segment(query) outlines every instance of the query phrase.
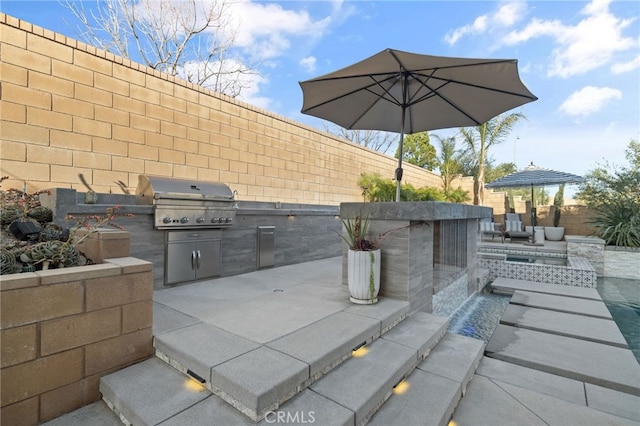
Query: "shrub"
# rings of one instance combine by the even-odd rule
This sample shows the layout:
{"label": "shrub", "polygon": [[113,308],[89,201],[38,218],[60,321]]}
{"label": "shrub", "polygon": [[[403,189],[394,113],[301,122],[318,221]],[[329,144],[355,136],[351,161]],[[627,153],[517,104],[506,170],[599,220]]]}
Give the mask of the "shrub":
{"label": "shrub", "polygon": [[598,235],[611,245],[635,247],[640,247],[640,143],[633,139],[625,153],[630,166],[617,166],[606,163],[595,169],[588,174],[576,197],[586,202],[587,206],[593,209],[596,213],[596,218],[589,223],[596,228]]}
{"label": "shrub", "polygon": [[610,201],[609,203],[594,207],[597,217],[590,222],[597,230],[598,235],[605,240],[607,245],[612,245],[630,247],[640,247],[640,205],[629,203],[622,201]]}
{"label": "shrub", "polygon": [[[358,182],[365,200],[369,202],[388,202],[395,201],[396,193],[396,184],[392,179],[384,178],[377,174],[365,174],[363,173]],[[428,187],[415,188],[413,185],[407,183],[401,185],[401,201],[447,201],[461,203],[469,200],[469,196],[467,192],[459,188],[446,194],[438,188]]]}

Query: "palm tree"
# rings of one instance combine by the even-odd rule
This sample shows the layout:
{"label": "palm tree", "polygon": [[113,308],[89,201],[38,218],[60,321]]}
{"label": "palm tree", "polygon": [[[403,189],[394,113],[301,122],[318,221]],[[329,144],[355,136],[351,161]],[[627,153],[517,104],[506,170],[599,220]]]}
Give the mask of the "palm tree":
{"label": "palm tree", "polygon": [[446,195],[451,189],[453,180],[460,175],[462,171],[462,167],[457,157],[456,148],[456,142],[455,137],[449,137],[443,138],[438,135],[432,135],[438,140],[440,147],[440,154],[437,159],[437,164],[443,185],[443,189]]}
{"label": "palm tree", "polygon": [[487,159],[489,149],[493,146],[504,142],[506,138],[518,120],[526,117],[520,113],[513,113],[505,116],[500,115],[476,127],[466,127],[460,129],[460,134],[466,147],[465,153],[471,161],[473,168],[478,171],[474,175],[474,205],[483,205],[484,193],[485,169],[485,163]]}

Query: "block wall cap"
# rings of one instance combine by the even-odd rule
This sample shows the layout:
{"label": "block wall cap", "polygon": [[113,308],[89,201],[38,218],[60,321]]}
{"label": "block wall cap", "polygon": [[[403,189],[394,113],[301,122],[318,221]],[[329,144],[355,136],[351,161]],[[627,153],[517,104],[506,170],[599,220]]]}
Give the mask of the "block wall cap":
{"label": "block wall cap", "polygon": [[122,268],[123,274],[135,273],[142,272],[151,271],[153,267],[153,263],[148,261],[143,260],[133,257],[122,257],[116,258],[105,259],[105,263]]}
{"label": "block wall cap", "polygon": [[0,290],[5,291],[24,288],[33,287],[40,285],[40,277],[34,272],[29,272],[27,273],[16,273],[12,274],[0,275]]}
{"label": "block wall cap", "polygon": [[54,284],[75,281],[81,281],[87,279],[97,278],[109,276],[120,275],[121,271],[119,266],[107,263],[101,264],[70,267],[37,271],[35,272],[40,278],[41,285]]}

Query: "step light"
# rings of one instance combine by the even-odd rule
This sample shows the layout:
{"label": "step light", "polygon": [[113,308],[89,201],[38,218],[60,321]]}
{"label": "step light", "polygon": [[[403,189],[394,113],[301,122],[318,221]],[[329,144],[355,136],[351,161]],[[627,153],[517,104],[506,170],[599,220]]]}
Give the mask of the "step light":
{"label": "step light", "polygon": [[363,357],[367,354],[369,350],[366,346],[366,341],[364,341],[352,349],[352,356],[358,358]]}
{"label": "step light", "polygon": [[207,381],[206,380],[191,370],[189,368],[187,371],[187,374],[200,383],[203,384]]}
{"label": "step light", "polygon": [[397,395],[401,395],[405,393],[409,390],[410,385],[408,381],[407,382],[406,377],[402,377],[393,387],[393,393]]}

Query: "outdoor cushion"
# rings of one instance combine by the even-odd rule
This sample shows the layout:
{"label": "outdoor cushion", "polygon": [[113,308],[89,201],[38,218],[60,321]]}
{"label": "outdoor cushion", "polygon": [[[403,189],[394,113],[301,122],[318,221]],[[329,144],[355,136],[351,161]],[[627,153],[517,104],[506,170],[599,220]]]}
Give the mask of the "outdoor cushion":
{"label": "outdoor cushion", "polygon": [[506,230],[507,232],[516,231],[521,231],[522,229],[522,222],[520,221],[516,221],[506,220]]}
{"label": "outdoor cushion", "polygon": [[493,222],[482,222],[480,223],[481,227],[481,231],[483,232],[492,231],[496,230]]}

